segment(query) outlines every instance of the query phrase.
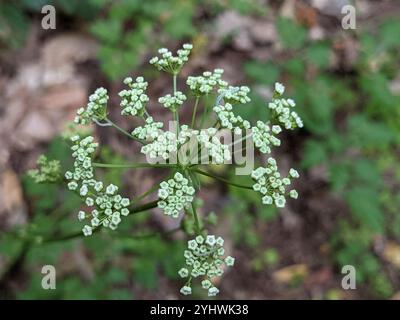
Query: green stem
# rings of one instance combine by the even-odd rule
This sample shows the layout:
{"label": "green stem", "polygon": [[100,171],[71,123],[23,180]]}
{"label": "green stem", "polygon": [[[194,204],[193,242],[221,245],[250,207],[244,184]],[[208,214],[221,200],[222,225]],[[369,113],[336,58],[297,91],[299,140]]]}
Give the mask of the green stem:
{"label": "green stem", "polygon": [[193,213],[193,215],[195,223],[196,234],[198,234],[199,235],[201,231],[199,219],[194,203],[192,201],[191,205]]}
{"label": "green stem", "polygon": [[138,202],[149,195],[150,194],[157,190],[159,187],[159,183],[155,185],[150,189],[141,195],[133,199],[134,202]]}
{"label": "green stem", "polygon": [[214,127],[217,129],[221,128],[220,127],[220,123],[219,120],[220,119],[216,120],[214,124],[211,126]]}
{"label": "green stem", "polygon": [[120,127],[109,119],[110,118],[106,118],[104,119],[112,125],[112,126],[125,135],[132,139],[137,141],[142,144],[146,144],[145,143],[144,141],[140,139],[135,137],[128,132],[122,128]]}
{"label": "green stem", "polygon": [[104,168],[170,168],[176,166],[172,164],[161,164],[141,163],[134,163],[118,164],[98,163],[94,162],[93,164],[92,162],[93,167]]}
{"label": "green stem", "polygon": [[138,240],[151,238],[159,236],[166,236],[174,233],[181,230],[181,228],[180,227],[162,232],[155,232],[139,235],[133,235],[129,233],[123,233],[117,232],[116,231],[115,236],[124,238]]}
{"label": "green stem", "polygon": [[243,185],[232,182],[222,177],[203,171],[199,169],[192,169],[192,171],[202,175],[210,177],[228,184],[236,187],[246,189],[252,190],[254,189],[250,186]]}
{"label": "green stem", "polygon": [[195,103],[192,117],[191,128],[194,129],[195,122],[196,112],[197,114],[197,109],[199,101],[199,97],[196,97],[196,99]]}
{"label": "green stem", "polygon": [[[84,236],[81,230],[78,232],[74,232],[70,234],[64,235],[57,237],[44,239],[42,243],[52,243],[67,240],[83,237]],[[158,199],[157,201],[153,201],[133,208],[130,213],[131,215],[146,211],[153,208],[157,207],[157,205]],[[93,233],[97,233],[100,229],[99,227],[95,229],[94,228]]]}
{"label": "green stem", "polygon": [[208,111],[209,107],[207,101],[208,103],[208,96],[206,96],[205,99],[204,109],[201,120],[201,124],[200,127],[202,128],[204,127],[204,123],[207,117],[209,112]]}
{"label": "green stem", "polygon": [[[176,123],[176,129],[177,137],[179,134],[179,115],[177,109],[175,109],[171,112],[173,112],[173,118]],[[174,97],[177,91],[177,75],[175,72],[173,75],[173,93]]]}

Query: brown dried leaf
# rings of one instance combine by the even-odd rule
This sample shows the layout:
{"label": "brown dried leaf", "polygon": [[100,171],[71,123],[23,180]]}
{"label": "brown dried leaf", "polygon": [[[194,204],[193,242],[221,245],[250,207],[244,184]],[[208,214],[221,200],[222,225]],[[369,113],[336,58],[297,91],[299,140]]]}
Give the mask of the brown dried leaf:
{"label": "brown dried leaf", "polygon": [[309,272],[308,267],[306,264],[296,264],[294,265],[288,266],[281,269],[275,272],[274,272],[272,276],[274,280],[280,283],[288,284],[297,279],[301,279],[306,278]]}

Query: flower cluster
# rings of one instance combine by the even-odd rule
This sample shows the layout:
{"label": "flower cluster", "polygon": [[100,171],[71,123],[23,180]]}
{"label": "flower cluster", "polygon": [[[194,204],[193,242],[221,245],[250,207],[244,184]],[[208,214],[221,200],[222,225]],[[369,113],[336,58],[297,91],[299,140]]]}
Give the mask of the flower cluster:
{"label": "flower cluster", "polygon": [[158,194],[160,201],[158,201],[158,207],[163,210],[164,214],[177,218],[182,210],[188,207],[193,200],[195,192],[195,189],[189,184],[189,180],[183,176],[180,172],[176,172],[173,178],[166,181],[160,182],[160,189],[158,190]]}
{"label": "flower cluster", "polygon": [[205,237],[199,235],[194,239],[188,241],[188,249],[183,253],[186,260],[186,267],[181,268],[178,273],[183,278],[189,278],[188,282],[181,289],[181,293],[185,295],[191,294],[191,282],[192,278],[202,277],[203,279],[201,283],[202,287],[208,291],[208,296],[213,296],[217,295],[219,291],[213,284],[211,280],[212,278],[221,276],[224,272],[223,265],[229,266],[233,266],[235,259],[229,255],[223,259],[225,252],[223,247],[224,241],[221,237],[216,238],[214,235],[208,235]]}
{"label": "flower cluster", "polygon": [[171,110],[175,110],[184,103],[184,102],[187,98],[186,97],[182,92],[178,91],[176,91],[173,96],[170,94],[165,95],[167,96],[161,97],[158,99],[159,103],[163,105],[166,108]]}
{"label": "flower cluster", "polygon": [[186,83],[189,87],[193,94],[197,97],[203,96],[208,94],[213,91],[216,86],[222,87],[226,87],[227,83],[220,79],[223,73],[223,69],[216,69],[212,72],[208,71],[203,72],[202,76],[188,76]]}
{"label": "flower cluster", "polygon": [[[250,89],[246,86],[231,86],[222,79],[223,70],[206,71],[198,76],[189,76],[186,81],[190,91],[196,98],[195,106],[193,110],[192,123],[196,125],[196,112],[201,97],[217,91],[218,96],[213,106],[218,121],[211,129],[191,128],[187,125],[180,125],[178,111],[188,97],[183,93],[177,90],[177,75],[187,61],[193,46],[185,43],[175,56],[166,48],[159,49],[159,55],[151,59],[150,63],[158,69],[173,75],[173,92],[157,99],[161,105],[173,112],[178,127],[169,130],[165,129],[162,122],[157,122],[151,117],[146,109],[149,98],[146,93],[148,84],[142,76],[135,79],[128,77],[124,81],[127,88],[119,92],[122,115],[130,115],[140,117],[145,123],[133,130],[130,137],[142,143],[141,153],[145,154],[148,160],[168,160],[168,164],[157,167],[173,168],[173,175],[159,184],[157,206],[166,215],[177,218],[184,210],[193,214],[195,238],[188,242],[188,248],[184,252],[185,266],[179,270],[179,275],[187,280],[180,292],[185,295],[192,293],[192,280],[196,278],[200,279],[202,287],[207,290],[209,296],[215,296],[219,291],[213,283],[214,278],[223,275],[226,266],[233,266],[235,259],[225,255],[224,240],[213,235],[204,236],[202,217],[197,215],[194,197],[200,183],[197,178],[198,174],[209,176],[229,183],[229,181],[197,169],[192,156],[193,152],[217,164],[229,163],[233,158],[229,146],[222,143],[215,126],[231,130],[235,135],[242,134],[242,130],[250,130],[255,146],[263,153],[271,153],[272,146],[278,146],[282,143],[277,137],[283,129],[293,129],[304,125],[294,109],[296,103],[291,99],[282,98],[285,89],[282,84],[276,83],[272,101],[268,106],[272,113],[271,122],[258,121],[254,126],[233,111],[233,107],[250,102]],[[130,213],[131,199],[122,197],[117,186],[112,184],[105,185],[94,177],[94,167],[136,167],[131,164],[100,164],[91,162],[98,146],[92,136],[82,137],[76,135],[71,138],[73,144],[71,148],[74,161],[73,169],[64,173],[69,189],[79,194],[87,209],[78,211],[78,220],[87,221],[82,230],[85,236],[90,236],[101,226],[115,230],[120,223],[122,218]],[[268,158],[266,165],[252,171],[251,176],[254,180],[253,189],[262,195],[262,202],[281,208],[285,206],[287,196],[294,198],[298,197],[297,191],[291,188],[292,180],[299,177],[297,170],[291,169],[287,177],[281,177],[276,162],[273,158]],[[129,136],[126,131],[107,119],[107,103],[109,98],[106,89],[100,87],[90,96],[87,107],[78,109],[75,123],[85,125],[94,122],[100,125],[110,125]],[[40,157],[38,163],[41,169],[30,172],[36,182],[53,181],[61,179],[59,161],[49,161],[44,157]],[[157,203],[150,202],[137,207],[137,212],[154,208]],[[207,119],[209,109],[205,108],[201,124]],[[152,188],[138,198],[144,198],[155,190]],[[149,167],[151,164],[138,164],[137,167]],[[231,183],[236,186],[248,189],[249,187]]]}
{"label": "flower cluster", "polygon": [[[82,185],[81,190],[87,190],[89,186],[94,186],[96,181],[94,180],[94,176],[92,164],[92,156],[98,146],[98,143],[94,142],[94,138],[92,136],[88,136],[82,139],[79,135],[71,136],[71,140],[75,144],[70,148],[73,152],[72,155],[75,160],[74,163],[74,172],[67,171],[65,176],[67,180],[71,180],[68,184],[68,188],[71,190],[77,190],[80,182]],[[81,196],[83,192],[85,196],[88,191],[81,191]]]}
{"label": "flower cluster", "polygon": [[148,84],[149,83],[145,82],[143,77],[137,77],[134,83],[132,77],[127,77],[124,81],[124,83],[129,86],[129,90],[122,90],[119,94],[120,98],[121,96],[121,101],[120,105],[122,109],[121,114],[124,115],[130,115],[134,116],[139,115],[143,115],[145,108],[146,103],[149,101],[149,97],[145,94]]}
{"label": "flower cluster", "polygon": [[222,94],[224,99],[225,103],[236,104],[241,103],[239,104],[244,104],[249,102],[252,100],[247,96],[250,91],[249,87],[245,86],[236,87],[232,86],[228,86],[230,87],[224,87],[219,89],[218,92],[221,96]]}
{"label": "flower cluster", "polygon": [[68,189],[79,192],[81,197],[85,198],[85,203],[88,207],[92,207],[91,213],[87,214],[83,211],[78,212],[78,219],[83,220],[87,218],[91,219],[89,225],[85,225],[82,231],[87,236],[92,235],[93,229],[102,225],[111,229],[115,230],[121,221],[121,215],[125,216],[129,214],[129,209],[127,208],[130,204],[130,200],[117,194],[118,187],[112,184],[105,187],[101,181],[97,181],[94,177],[94,170],[92,164],[92,156],[98,145],[91,136],[81,139],[78,135],[71,137],[71,141],[75,143],[71,148],[74,159],[74,171],[66,171],[65,178],[70,181],[68,184]]}
{"label": "flower cluster", "polygon": [[161,130],[162,126],[162,123],[156,122],[156,123],[151,120],[151,122],[147,123],[144,127],[140,127],[135,129],[132,134],[138,137],[144,137],[151,142],[141,148],[141,152],[146,155],[151,159],[161,158],[165,160],[170,159],[171,155],[177,153],[181,146],[188,142],[191,137],[199,135],[197,130],[193,130],[186,125],[182,125],[179,132],[178,137],[175,132]]}
{"label": "flower cluster", "polygon": [[[165,160],[169,159],[171,154],[176,154],[178,147],[176,136],[176,134],[170,131],[160,131],[154,139],[153,142],[149,143],[141,148],[141,152],[146,155],[151,159],[161,158]],[[154,136],[156,135],[154,132]]]}
{"label": "flower cluster", "polygon": [[252,135],[255,146],[263,153],[270,153],[271,151],[270,145],[276,146],[280,146],[280,141],[275,135],[279,134],[282,130],[279,125],[273,125],[271,130],[269,125],[261,121],[257,121],[256,126],[252,128]]}
{"label": "flower cluster", "polygon": [[[288,177],[284,178],[281,178],[275,159],[271,158],[268,158],[266,167],[260,167],[252,171],[251,177],[257,182],[253,186],[253,190],[260,192],[262,196],[262,202],[265,204],[272,204],[274,203],[277,207],[282,208],[285,206],[286,202],[285,196],[286,194],[286,187],[290,185],[293,178],[298,178],[299,176],[298,172],[294,169],[290,169]],[[297,199],[298,195],[296,190],[292,189],[289,193],[289,196],[293,198]]]}
{"label": "flower cluster", "polygon": [[29,176],[34,179],[35,183],[43,183],[47,182],[52,183],[59,181],[61,178],[61,170],[60,161],[56,160],[50,160],[44,155],[42,155],[38,158],[37,163],[39,169],[34,169],[28,171]]}
{"label": "flower cluster", "polygon": [[157,138],[162,131],[163,126],[163,122],[155,122],[153,118],[154,117],[149,117],[144,121],[146,122],[144,126],[140,126],[135,128],[132,132],[131,135],[139,139],[144,140],[152,141]]}
{"label": "flower cluster", "polygon": [[198,142],[203,146],[203,150],[207,151],[207,156],[211,157],[211,158],[215,164],[223,164],[232,159],[230,151],[229,146],[222,144],[220,140],[216,135],[218,130],[215,128],[207,128],[209,129],[201,130],[200,133],[196,137]]}
{"label": "flower cluster", "polygon": [[276,82],[275,87],[275,92],[273,101],[268,104],[268,108],[272,110],[272,117],[275,119],[287,129],[293,130],[297,127],[303,127],[303,123],[301,119],[296,112],[291,110],[291,108],[294,108],[296,104],[293,99],[288,99],[280,98],[284,92],[285,88],[282,84]]}
{"label": "flower cluster", "polygon": [[173,56],[171,52],[168,49],[164,48],[159,49],[158,52],[160,55],[160,57],[153,57],[149,62],[153,65],[159,70],[163,70],[164,71],[175,75],[179,72],[182,67],[184,63],[188,61],[188,57],[193,47],[191,44],[184,44],[182,49],[177,50],[177,56]]}
{"label": "flower cluster", "polygon": [[118,187],[112,184],[108,185],[104,192],[99,192],[103,189],[101,182],[97,182],[94,188],[98,190],[97,194],[92,197],[88,196],[85,201],[86,205],[89,207],[97,207],[91,211],[91,215],[87,215],[84,211],[79,211],[78,215],[78,219],[81,220],[91,216],[90,225],[84,225],[83,232],[85,236],[91,235],[93,230],[101,225],[110,229],[115,230],[121,221],[121,216],[126,216],[130,213],[128,207],[130,203],[129,198],[124,198],[118,194],[117,195]]}
{"label": "flower cluster", "polygon": [[213,108],[213,109],[216,113],[219,121],[222,127],[225,128],[232,130],[234,129],[236,133],[240,133],[242,128],[246,129],[250,129],[251,125],[249,121],[245,120],[240,116],[236,116],[233,111],[233,107],[230,103],[226,103],[223,105],[218,105]]}
{"label": "flower cluster", "polygon": [[86,125],[90,123],[94,120],[101,120],[106,117],[106,113],[107,103],[109,98],[106,89],[101,87],[96,90],[89,98],[89,101],[86,108],[78,108],[77,115],[74,120],[75,123],[78,124]]}

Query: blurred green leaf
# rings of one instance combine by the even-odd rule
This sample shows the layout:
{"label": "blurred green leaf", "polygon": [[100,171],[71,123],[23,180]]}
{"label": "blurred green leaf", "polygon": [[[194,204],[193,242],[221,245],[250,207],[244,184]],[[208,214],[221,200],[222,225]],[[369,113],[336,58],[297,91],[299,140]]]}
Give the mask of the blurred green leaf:
{"label": "blurred green leaf", "polygon": [[383,232],[384,228],[384,218],[380,206],[378,193],[373,189],[368,188],[368,186],[356,186],[347,191],[346,195],[346,199],[352,213],[355,218],[360,221],[365,225],[372,231],[377,232]]}
{"label": "blurred green leaf", "polygon": [[269,63],[264,63],[255,61],[245,62],[244,69],[248,76],[259,84],[261,83],[266,85],[271,86],[278,80],[280,72],[279,68],[275,64]]}
{"label": "blurred green leaf", "polygon": [[291,20],[287,18],[281,17],[277,20],[277,27],[281,42],[285,48],[293,49],[297,49],[304,45],[306,40],[307,32],[305,28]]}
{"label": "blurred green leaf", "polygon": [[307,47],[306,56],[306,58],[309,62],[318,67],[328,67],[331,50],[330,46],[328,43],[320,42],[316,42],[311,45]]}
{"label": "blurred green leaf", "polygon": [[314,140],[307,140],[304,147],[303,158],[301,163],[303,168],[308,169],[312,167],[325,162],[327,158],[326,150],[325,149],[324,144],[325,143]]}

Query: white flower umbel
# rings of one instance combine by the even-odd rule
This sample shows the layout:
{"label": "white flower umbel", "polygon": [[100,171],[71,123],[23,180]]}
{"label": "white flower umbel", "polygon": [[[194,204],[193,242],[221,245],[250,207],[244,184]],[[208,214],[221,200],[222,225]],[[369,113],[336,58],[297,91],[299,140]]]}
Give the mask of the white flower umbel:
{"label": "white flower umbel", "polygon": [[99,88],[89,97],[89,101],[86,108],[78,108],[77,115],[74,120],[75,123],[78,124],[86,125],[90,123],[95,120],[101,120],[105,118],[107,114],[107,103],[109,98],[107,92],[106,88]]}
{"label": "white flower umbel", "polygon": [[136,128],[132,133],[133,135],[141,138],[145,137],[145,139],[150,142],[141,148],[141,152],[146,155],[151,159],[156,159],[161,158],[165,160],[170,159],[172,155],[176,155],[181,146],[188,142],[191,137],[199,135],[199,131],[193,130],[186,125],[180,126],[180,131],[177,139],[176,132],[166,131],[161,130],[162,123],[156,123],[152,122],[147,124],[143,127]]}
{"label": "white flower umbel", "polygon": [[163,105],[166,108],[172,110],[177,110],[184,102],[187,98],[186,97],[182,92],[178,91],[176,91],[174,95],[168,94],[166,96],[162,97],[159,98],[159,103]]}
{"label": "white flower umbel", "polygon": [[252,100],[247,96],[250,92],[250,88],[246,86],[235,87],[233,86],[227,86],[229,87],[224,87],[219,89],[218,92],[219,94],[223,95],[223,100],[224,98],[225,103],[236,104],[244,104],[249,102]]}
{"label": "white flower umbel", "polygon": [[[222,275],[226,266],[233,266],[235,259],[225,255],[223,238],[210,235],[204,237],[206,224],[202,220],[202,216],[197,214],[194,196],[201,183],[198,175],[208,176],[239,188],[250,188],[195,168],[198,163],[193,156],[201,156],[200,164],[206,158],[216,164],[230,163],[232,157],[229,145],[223,145],[217,134],[217,128],[230,129],[235,136],[242,135],[242,140],[252,136],[256,147],[263,153],[270,153],[275,146],[279,146],[281,142],[277,137],[283,129],[292,129],[303,126],[301,119],[293,110],[295,103],[292,99],[282,98],[285,88],[282,84],[276,83],[272,101],[268,106],[271,110],[271,119],[258,121],[254,126],[235,112],[243,104],[250,102],[250,89],[245,86],[231,86],[222,79],[223,69],[216,69],[212,72],[206,71],[198,76],[190,76],[185,80],[191,95],[195,97],[191,120],[191,127],[179,123],[179,109],[187,99],[184,93],[178,91],[178,75],[188,58],[193,46],[185,43],[175,56],[167,49],[160,49],[158,56],[151,59],[150,63],[158,69],[171,74],[172,93],[159,98],[159,102],[173,113],[173,117],[177,126],[168,131],[164,127],[162,122],[157,122],[151,117],[146,109],[149,98],[146,93],[148,84],[143,77],[127,78],[123,81],[127,87],[119,93],[120,98],[121,114],[138,117],[142,125],[134,129],[131,134],[107,118],[107,103],[109,98],[106,89],[100,87],[90,96],[87,106],[78,110],[75,123],[85,125],[95,123],[103,127],[111,127],[142,144],[141,152],[146,155],[147,163],[92,163],[98,145],[92,136],[82,138],[78,135],[72,137],[72,156],[74,160],[73,169],[65,173],[68,188],[80,196],[84,207],[77,214],[79,220],[84,224],[82,231],[85,236],[90,236],[102,227],[116,229],[124,216],[129,215],[133,201],[121,195],[117,186],[112,184],[105,185],[102,181],[96,180],[94,173],[94,167],[111,168],[133,168],[137,169],[146,167],[161,168],[173,170],[173,177],[150,189],[137,199],[138,201],[148,196],[158,187],[158,200],[134,207],[131,211],[140,212],[159,206],[164,214],[176,218],[184,211],[191,215],[190,219],[193,223],[193,228],[182,228],[188,235],[194,232],[198,236],[188,242],[188,249],[183,253],[187,263],[179,271],[179,276],[187,280],[180,292],[185,295],[192,294],[192,280],[198,277],[202,288],[206,290],[209,296],[216,296],[219,291],[213,282],[214,278]],[[287,197],[298,199],[297,191],[289,188],[293,179],[300,177],[296,170],[290,169],[288,176],[281,179],[275,160],[270,157],[266,166],[254,170],[251,175],[255,182],[252,189],[262,194],[262,203],[284,208]],[[40,170],[33,171],[32,175],[37,182],[56,182],[60,180],[58,162],[51,162],[44,158],[39,158]],[[209,120],[209,101],[200,101],[203,97],[216,92],[218,95],[213,105],[217,120],[211,129],[196,128]],[[200,121],[196,118],[198,109],[203,111]],[[214,220],[210,215],[208,219],[210,223]],[[155,163],[158,161],[165,163],[165,165]]]}
{"label": "white flower umbel", "polygon": [[[82,183],[82,185],[89,186],[94,186],[95,183],[92,164],[92,157],[95,151],[98,146],[98,143],[94,142],[94,138],[91,136],[86,137],[82,139],[78,135],[74,135],[76,136],[71,137],[71,141],[75,143],[71,148],[72,152],[72,156],[74,159],[74,172],[67,171],[65,175],[66,179],[76,183],[70,185],[78,187],[78,183]],[[72,190],[76,190],[76,188],[69,188]]]}
{"label": "white flower umbel", "polygon": [[221,80],[221,77],[223,73],[223,69],[216,69],[212,72],[208,71],[203,72],[202,76],[188,76],[186,83],[189,87],[194,96],[199,97],[205,95],[207,95],[213,91],[217,87],[225,87],[227,86],[226,82]]}
{"label": "white flower umbel", "polygon": [[[233,266],[234,262],[234,258],[229,256],[223,258],[225,251],[223,247],[224,241],[221,237],[216,237],[213,235],[208,235],[205,237],[199,235],[194,239],[188,241],[188,247],[184,254],[186,266],[179,271],[179,275],[183,278],[202,278],[201,284],[204,289],[208,291],[208,296],[215,296],[219,291],[212,283],[213,278],[222,276],[224,272],[224,264],[227,266]],[[184,287],[191,287],[191,281],[188,281]]]}
{"label": "white flower umbel", "polygon": [[168,131],[161,131],[153,141],[153,142],[149,143],[141,148],[141,152],[146,155],[151,159],[155,159],[160,158],[166,160],[170,158],[171,154],[176,154],[178,147],[177,141],[175,133]]}
{"label": "white flower umbel", "polygon": [[149,101],[149,97],[147,96],[145,92],[149,83],[145,82],[143,77],[136,77],[135,83],[131,77],[129,77],[124,80],[124,83],[130,88],[127,90],[122,90],[119,94],[120,98],[121,96],[121,101],[120,105],[122,109],[121,114],[124,115],[130,115],[135,116],[137,115],[142,116],[144,112],[146,103]]}
{"label": "white flower umbel", "polygon": [[233,108],[232,104],[228,103],[225,103],[225,105],[218,105],[213,108],[217,115],[217,117],[222,127],[225,128],[232,130],[237,128],[237,129],[241,130],[242,129],[250,129],[251,125],[249,121],[245,120],[240,116],[236,116],[234,112],[233,113]]}
{"label": "white flower umbel", "polygon": [[279,133],[282,129],[277,125],[273,125],[272,131],[269,125],[261,121],[257,121],[256,126],[252,128],[252,135],[255,146],[263,153],[270,153],[271,151],[270,146],[280,146],[281,142],[275,135]]}
{"label": "white flower umbel", "polygon": [[176,75],[181,69],[184,63],[188,61],[188,57],[193,47],[191,44],[184,44],[182,49],[177,50],[177,56],[173,56],[173,55],[168,49],[164,48],[157,50],[160,56],[150,59],[150,64],[154,65],[158,70],[167,72],[168,73]]}
{"label": "white flower umbel", "polygon": [[177,172],[172,179],[167,180],[160,183],[160,188],[158,191],[158,195],[159,199],[158,203],[158,207],[162,209],[165,214],[172,217],[177,218],[182,210],[189,207],[194,198],[195,190],[190,184],[188,179],[184,177],[181,173]]}
{"label": "white flower umbel", "polygon": [[154,117],[148,117],[145,122],[146,122],[144,126],[136,127],[132,133],[133,136],[142,140],[153,141],[161,134],[164,132],[161,130],[163,127],[163,123],[161,122],[155,122],[153,118]]}
{"label": "white flower umbel", "polygon": [[227,162],[231,160],[232,158],[229,146],[222,144],[220,140],[216,135],[218,131],[216,128],[209,128],[201,131],[200,130],[200,134],[196,136],[197,140],[206,151],[208,156],[212,158],[212,163],[217,164],[222,164]]}
{"label": "white flower umbel", "polygon": [[37,163],[39,169],[28,170],[28,175],[37,183],[54,183],[60,180],[62,176],[61,173],[61,168],[60,161],[56,160],[49,160],[45,155],[42,155],[38,158]]}
{"label": "white flower umbel", "polygon": [[276,122],[284,126],[284,128],[293,130],[298,127],[303,127],[303,123],[301,119],[296,112],[292,110],[296,105],[294,101],[295,100],[280,98],[284,92],[284,86],[276,82],[275,86],[275,90],[274,99],[268,104],[268,108],[271,110],[273,122]]}
{"label": "white flower umbel", "polygon": [[253,189],[258,192],[262,195],[262,200],[263,204],[275,204],[278,208],[282,208],[286,205],[286,200],[285,196],[288,195],[293,198],[297,198],[297,190],[292,190],[288,193],[286,189],[291,183],[293,178],[298,178],[299,176],[296,170],[290,169],[288,177],[284,178],[281,178],[275,159],[271,158],[268,158],[266,167],[260,167],[252,171],[251,177],[255,180],[255,184],[253,185]]}
{"label": "white flower umbel", "polygon": [[91,226],[86,225],[83,229],[84,236],[92,235],[92,230],[102,225],[111,229],[115,230],[121,221],[121,216],[125,216],[129,214],[129,210],[130,200],[118,194],[118,187],[112,184],[108,185],[104,189],[102,181],[97,181],[94,177],[94,170],[92,166],[92,157],[98,145],[91,136],[81,139],[78,135],[71,137],[71,141],[75,144],[71,147],[72,155],[75,159],[73,171],[66,171],[65,178],[70,181],[68,185],[69,190],[77,191],[84,200],[85,203],[92,211],[88,214],[83,211],[79,211],[78,218],[80,221],[90,219]]}

